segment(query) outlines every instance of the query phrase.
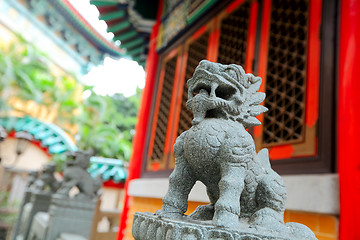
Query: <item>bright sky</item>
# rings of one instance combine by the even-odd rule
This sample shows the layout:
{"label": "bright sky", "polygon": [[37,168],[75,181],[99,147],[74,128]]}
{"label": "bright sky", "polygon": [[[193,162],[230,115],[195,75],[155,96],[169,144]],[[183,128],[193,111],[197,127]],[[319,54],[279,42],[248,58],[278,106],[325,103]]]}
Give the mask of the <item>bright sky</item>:
{"label": "bright sky", "polygon": [[[111,95],[117,93],[123,93],[126,97],[135,94],[137,86],[143,88],[145,84],[145,74],[144,70],[137,62],[125,59],[115,60],[106,56],[103,65],[92,68],[90,72],[83,77],[84,84],[93,85],[94,89],[97,94],[106,95],[106,94]],[[107,39],[112,39],[113,35],[112,33],[106,33],[107,26],[105,22],[98,19],[99,13],[97,9],[94,5],[90,5],[89,0],[68,0],[97,31]]]}

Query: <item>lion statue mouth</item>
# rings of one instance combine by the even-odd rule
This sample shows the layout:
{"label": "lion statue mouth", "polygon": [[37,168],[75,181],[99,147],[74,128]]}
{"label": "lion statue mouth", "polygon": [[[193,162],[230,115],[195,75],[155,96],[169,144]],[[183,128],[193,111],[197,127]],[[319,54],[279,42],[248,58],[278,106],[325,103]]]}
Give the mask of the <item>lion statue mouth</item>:
{"label": "lion statue mouth", "polygon": [[198,124],[206,118],[219,118],[228,119],[226,112],[222,109],[217,107],[221,104],[219,104],[219,100],[215,96],[211,96],[208,91],[207,91],[203,88],[198,92],[200,93],[196,93],[194,97],[187,102],[187,104],[188,108],[192,110],[194,114],[194,118],[192,121],[192,125],[196,125]]}

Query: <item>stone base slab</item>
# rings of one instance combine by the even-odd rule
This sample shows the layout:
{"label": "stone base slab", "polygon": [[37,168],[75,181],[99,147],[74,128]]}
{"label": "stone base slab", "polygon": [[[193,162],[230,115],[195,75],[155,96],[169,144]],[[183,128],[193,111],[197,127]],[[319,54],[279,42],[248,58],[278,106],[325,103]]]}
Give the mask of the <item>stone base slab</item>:
{"label": "stone base slab", "polygon": [[236,230],[224,228],[219,228],[213,225],[207,224],[206,222],[196,221],[189,222],[189,220],[181,219],[177,220],[160,217],[151,213],[141,213],[137,212],[134,216],[132,231],[133,237],[137,240],[176,240],[180,239],[185,240],[258,240],[294,240],[294,237],[281,236],[273,234],[269,235],[265,235],[260,233],[257,233],[255,229],[248,228],[243,230]]}

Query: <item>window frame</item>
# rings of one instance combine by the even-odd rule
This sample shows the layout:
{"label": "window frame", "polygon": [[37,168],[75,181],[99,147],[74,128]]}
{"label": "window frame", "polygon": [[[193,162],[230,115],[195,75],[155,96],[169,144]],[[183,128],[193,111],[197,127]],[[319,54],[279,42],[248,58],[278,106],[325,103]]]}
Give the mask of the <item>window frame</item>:
{"label": "window frame", "polygon": [[[334,158],[335,154],[334,143],[334,121],[335,103],[334,88],[336,77],[336,43],[331,39],[335,39],[336,19],[336,5],[335,0],[326,1],[316,0],[310,0],[309,23],[315,30],[309,28],[309,37],[326,36],[318,39],[314,46],[318,54],[313,56],[315,63],[311,67],[316,67],[312,74],[317,75],[318,81],[317,92],[312,89],[312,93],[306,90],[306,102],[309,102],[308,96],[314,96],[318,98],[318,109],[310,109],[318,116],[317,137],[318,142],[316,155],[311,156],[286,158],[271,161],[272,166],[278,173],[285,174],[314,173],[330,173],[335,171]],[[224,7],[222,11],[218,11],[200,21],[175,42],[170,43],[168,48],[161,52],[157,72],[157,86],[154,91],[158,91],[164,59],[176,49],[178,53],[177,66],[178,72],[175,76],[171,103],[164,150],[164,154],[167,158],[167,168],[174,165],[169,165],[174,157],[172,147],[176,139],[182,97],[185,81],[184,81],[187,57],[187,49],[190,43],[199,37],[205,32],[209,31],[207,59],[211,61],[217,61],[217,55],[220,33],[220,24],[223,16],[233,11],[242,4],[244,0],[237,0]],[[247,47],[245,72],[252,72],[263,78],[263,83],[259,91],[265,92],[267,57],[267,49],[264,45],[264,38],[268,39],[270,28],[269,24],[270,20],[271,0],[264,0],[251,2],[249,27],[250,25],[248,40],[252,42]],[[147,171],[146,167],[153,135],[155,118],[158,107],[155,100],[158,96],[155,92],[151,113],[151,120],[148,124],[147,143],[143,155],[143,166],[142,177],[168,177],[172,169],[157,171]],[[308,66],[306,84],[309,87],[309,80]],[[248,130],[252,133],[259,131],[255,129]],[[307,115],[309,110],[307,105],[305,109]],[[323,22],[332,22],[324,26]],[[308,44],[308,55],[310,50],[310,44]],[[309,57],[307,57],[307,66],[309,65]],[[317,22],[313,23],[315,17]]]}
{"label": "window frame", "polygon": [[[336,5],[335,0],[326,1],[322,0],[310,0],[309,13],[308,45],[307,54],[307,62],[305,122],[315,124],[317,128],[315,133],[316,143],[316,151],[314,155],[290,157],[282,157],[281,154],[272,158],[270,153],[271,164],[274,170],[281,174],[299,174],[322,173],[333,173],[335,170],[335,143],[334,136],[335,124],[334,120],[335,106],[335,97],[334,88],[336,80],[336,39],[335,35],[336,31]],[[261,77],[263,81],[259,91],[265,92],[267,59],[268,49],[267,50],[268,41],[257,41],[257,47],[260,51],[257,55],[255,73]],[[262,18],[258,27],[258,32],[261,32],[261,38],[269,39],[271,7],[271,0],[263,0],[260,8],[262,9]],[[254,135],[256,147],[260,149],[262,139],[256,136],[262,135],[262,125],[254,128]],[[288,145],[273,146],[279,152],[287,150]],[[259,120],[263,123],[263,115],[260,115]]]}

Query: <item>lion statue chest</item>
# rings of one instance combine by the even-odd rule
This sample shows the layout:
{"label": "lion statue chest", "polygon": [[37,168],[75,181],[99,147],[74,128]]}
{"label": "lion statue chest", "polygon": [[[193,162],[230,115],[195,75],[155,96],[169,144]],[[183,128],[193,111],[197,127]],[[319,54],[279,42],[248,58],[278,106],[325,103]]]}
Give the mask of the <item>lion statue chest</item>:
{"label": "lion statue chest", "polygon": [[[185,132],[184,143],[184,155],[186,160],[193,170],[201,180],[201,175],[208,176],[208,172],[213,174],[209,175],[213,177],[220,175],[220,164],[224,161],[222,151],[224,151],[224,143],[227,142],[227,147],[229,142],[237,143],[239,139],[246,139],[246,142],[251,142],[251,137],[241,124],[230,120],[210,118],[206,118],[198,124],[193,126],[187,131]],[[234,146],[234,148],[240,148],[243,146]]]}

